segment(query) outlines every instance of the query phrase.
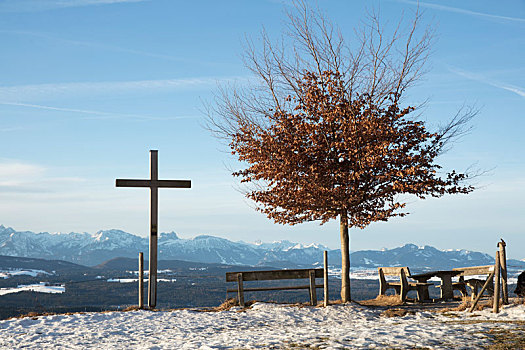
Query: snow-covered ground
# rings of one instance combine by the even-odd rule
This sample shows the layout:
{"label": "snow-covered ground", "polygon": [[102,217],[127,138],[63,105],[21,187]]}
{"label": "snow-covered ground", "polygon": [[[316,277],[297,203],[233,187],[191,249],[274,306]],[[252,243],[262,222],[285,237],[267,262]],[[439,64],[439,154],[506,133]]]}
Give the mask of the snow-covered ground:
{"label": "snow-covered ground", "polygon": [[263,303],[255,303],[251,309],[241,312],[235,309],[218,312],[200,312],[196,310],[112,312],[46,316],[0,321],[0,348],[42,349],[46,348],[69,349],[263,349],[275,348],[298,349],[310,346],[326,349],[357,348],[365,349],[390,347],[401,348],[427,347],[434,349],[470,349],[481,348],[490,342],[485,333],[494,328],[502,330],[524,327],[507,321],[525,321],[525,305],[506,306],[500,314],[493,314],[488,310],[473,313],[459,312],[443,314],[423,311],[401,317],[383,317],[381,311],[356,305],[336,305],[325,308],[287,306]]}
{"label": "snow-covered ground", "polygon": [[0,270],[0,278],[6,279],[15,276],[26,275],[30,276],[35,277],[40,274],[49,275],[51,275],[51,273],[42,270],[28,269],[12,269],[8,270]]}
{"label": "snow-covered ground", "polygon": [[38,284],[22,285],[12,288],[0,288],[0,296],[2,295],[21,292],[24,291],[28,291],[44,293],[50,293],[54,294],[59,293],[65,293],[65,285],[55,285],[53,286],[49,285],[45,282],[41,282]]}

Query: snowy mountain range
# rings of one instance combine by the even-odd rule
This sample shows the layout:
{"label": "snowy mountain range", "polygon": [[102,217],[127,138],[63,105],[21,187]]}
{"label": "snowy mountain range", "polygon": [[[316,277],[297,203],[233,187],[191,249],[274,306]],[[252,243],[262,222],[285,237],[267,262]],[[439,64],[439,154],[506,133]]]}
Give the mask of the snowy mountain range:
{"label": "snowy mountain range", "polygon": [[[198,236],[192,239],[182,239],[174,232],[160,234],[158,242],[159,260],[181,260],[206,263],[219,263],[233,265],[262,265],[278,267],[292,267],[322,265],[323,250],[329,250],[329,263],[340,267],[341,255],[339,250],[330,250],[324,246],[315,244],[306,245],[294,243],[286,240],[270,243],[255,243],[235,242],[222,238],[206,235]],[[119,230],[104,230],[93,233],[36,233],[28,231],[20,232],[0,224],[0,255],[37,258],[43,259],[62,260],[88,266],[94,266],[117,257],[136,258],[141,250],[147,259],[148,239]],[[448,250],[444,251],[428,246],[421,247],[411,244],[393,249],[358,251],[351,254],[352,267],[373,268],[380,266],[408,266],[421,269],[428,268],[436,268],[443,269],[461,266],[485,265],[494,263],[494,257],[487,254],[462,250]],[[525,261],[512,260],[512,264],[525,267]]]}
{"label": "snowy mountain range", "polygon": [[[87,266],[93,266],[116,257],[136,258],[139,252],[144,252],[147,259],[148,245],[148,238],[141,237],[119,230],[102,230],[93,234],[87,233],[36,233],[29,231],[20,232],[0,224],[0,255],[59,260],[63,260]],[[160,233],[158,241],[159,260],[182,260],[209,263],[218,263],[234,265],[261,265],[271,261],[274,266],[286,266],[295,264],[308,265],[322,261],[323,251],[329,249],[321,245],[304,245],[291,242],[286,240],[272,243],[256,243],[234,242],[222,238],[206,235],[201,235],[191,239],[180,239],[175,232]]]}

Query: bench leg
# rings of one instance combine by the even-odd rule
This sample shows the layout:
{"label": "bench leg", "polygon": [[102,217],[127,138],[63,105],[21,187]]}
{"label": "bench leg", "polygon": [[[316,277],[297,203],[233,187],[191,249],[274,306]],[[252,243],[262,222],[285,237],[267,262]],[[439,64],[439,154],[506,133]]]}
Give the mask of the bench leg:
{"label": "bench leg", "polygon": [[417,289],[417,295],[418,301],[422,301],[429,300],[430,299],[429,294],[428,286],[418,286]]}
{"label": "bench leg", "polygon": [[442,279],[441,286],[441,298],[445,300],[449,299],[453,299],[454,296],[453,291],[452,284],[452,280],[451,276],[447,275],[440,278]]}
{"label": "bench leg", "polygon": [[401,286],[400,293],[400,300],[403,302],[405,302],[407,296],[408,290],[409,289],[404,286]]}
{"label": "bench leg", "polygon": [[476,281],[472,287],[471,286],[472,291],[472,295],[471,298],[473,302],[476,298],[478,293],[478,284]]}
{"label": "bench leg", "polygon": [[462,297],[466,297],[468,296],[468,292],[467,291],[466,286],[462,285],[464,286],[462,286],[458,289],[460,292],[462,296]]}
{"label": "bench leg", "polygon": [[379,295],[385,295],[386,291],[386,289],[387,289],[385,284],[380,281],[378,282],[380,283],[379,290]]}
{"label": "bench leg", "polygon": [[242,273],[238,273],[237,275],[238,287],[238,298],[239,306],[244,308],[245,307],[244,298],[243,281],[243,278]]}

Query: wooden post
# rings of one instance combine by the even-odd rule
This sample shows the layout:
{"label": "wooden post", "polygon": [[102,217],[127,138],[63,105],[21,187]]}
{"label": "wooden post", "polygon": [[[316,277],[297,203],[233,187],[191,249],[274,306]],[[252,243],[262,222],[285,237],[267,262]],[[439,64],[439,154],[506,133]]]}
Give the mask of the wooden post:
{"label": "wooden post", "polygon": [[509,304],[508,297],[508,287],[507,274],[506,253],[506,245],[505,241],[501,238],[501,242],[498,243],[499,249],[501,273],[502,283],[503,300],[503,304],[507,305]]}
{"label": "wooden post", "polygon": [[499,251],[496,252],[495,265],[495,283],[494,287],[493,306],[493,312],[495,313],[499,313],[499,309],[500,289],[500,256]]}
{"label": "wooden post", "polygon": [[144,286],[143,279],[144,277],[143,252],[139,252],[139,262],[138,283],[138,291],[139,305],[139,309],[143,309],[144,307]]}
{"label": "wooden post", "polygon": [[309,271],[310,289],[310,297],[312,307],[317,305],[316,284],[315,275],[315,270],[311,270]]}
{"label": "wooden post", "polygon": [[243,281],[243,278],[242,273],[238,273],[237,275],[238,289],[238,298],[239,306],[244,308],[245,307],[244,298]]}
{"label": "wooden post", "polygon": [[479,294],[477,294],[476,298],[473,303],[470,309],[469,308],[469,312],[472,312],[477,304],[490,283],[491,283],[495,273],[495,271],[492,271],[488,277]]}
{"label": "wooden post", "polygon": [[323,257],[324,263],[323,280],[324,278],[324,306],[327,307],[329,303],[328,281],[328,262],[327,251],[324,251]]}
{"label": "wooden post", "polygon": [[402,269],[400,271],[400,279],[401,285],[400,296],[400,300],[404,303],[406,300],[407,295],[409,287],[405,271],[406,270]]}

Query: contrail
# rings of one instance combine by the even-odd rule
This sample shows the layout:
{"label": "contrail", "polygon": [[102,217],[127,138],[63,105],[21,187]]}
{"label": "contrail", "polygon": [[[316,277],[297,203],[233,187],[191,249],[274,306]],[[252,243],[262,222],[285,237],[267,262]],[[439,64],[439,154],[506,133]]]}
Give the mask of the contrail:
{"label": "contrail", "polygon": [[418,5],[422,7],[432,8],[433,9],[451,12],[459,13],[481,17],[491,19],[504,20],[508,21],[525,23],[525,19],[517,17],[513,17],[505,16],[495,15],[479,12],[453,7],[442,5],[422,2],[407,0],[396,0],[396,1],[413,5],[417,6]]}
{"label": "contrail", "polygon": [[469,72],[453,67],[449,67],[449,70],[454,73],[468,79],[480,82],[508,91],[512,92],[522,97],[525,97],[525,90],[517,86],[496,81],[488,79],[482,75]]}
{"label": "contrail", "polygon": [[193,118],[189,116],[177,117],[160,117],[148,116],[132,114],[127,114],[107,112],[90,110],[67,108],[50,106],[43,105],[13,102],[0,101],[1,106],[2,105],[18,106],[39,109],[69,112],[87,114],[93,115],[104,116],[100,119],[123,118],[127,118],[147,120],[169,120],[182,119]]}

